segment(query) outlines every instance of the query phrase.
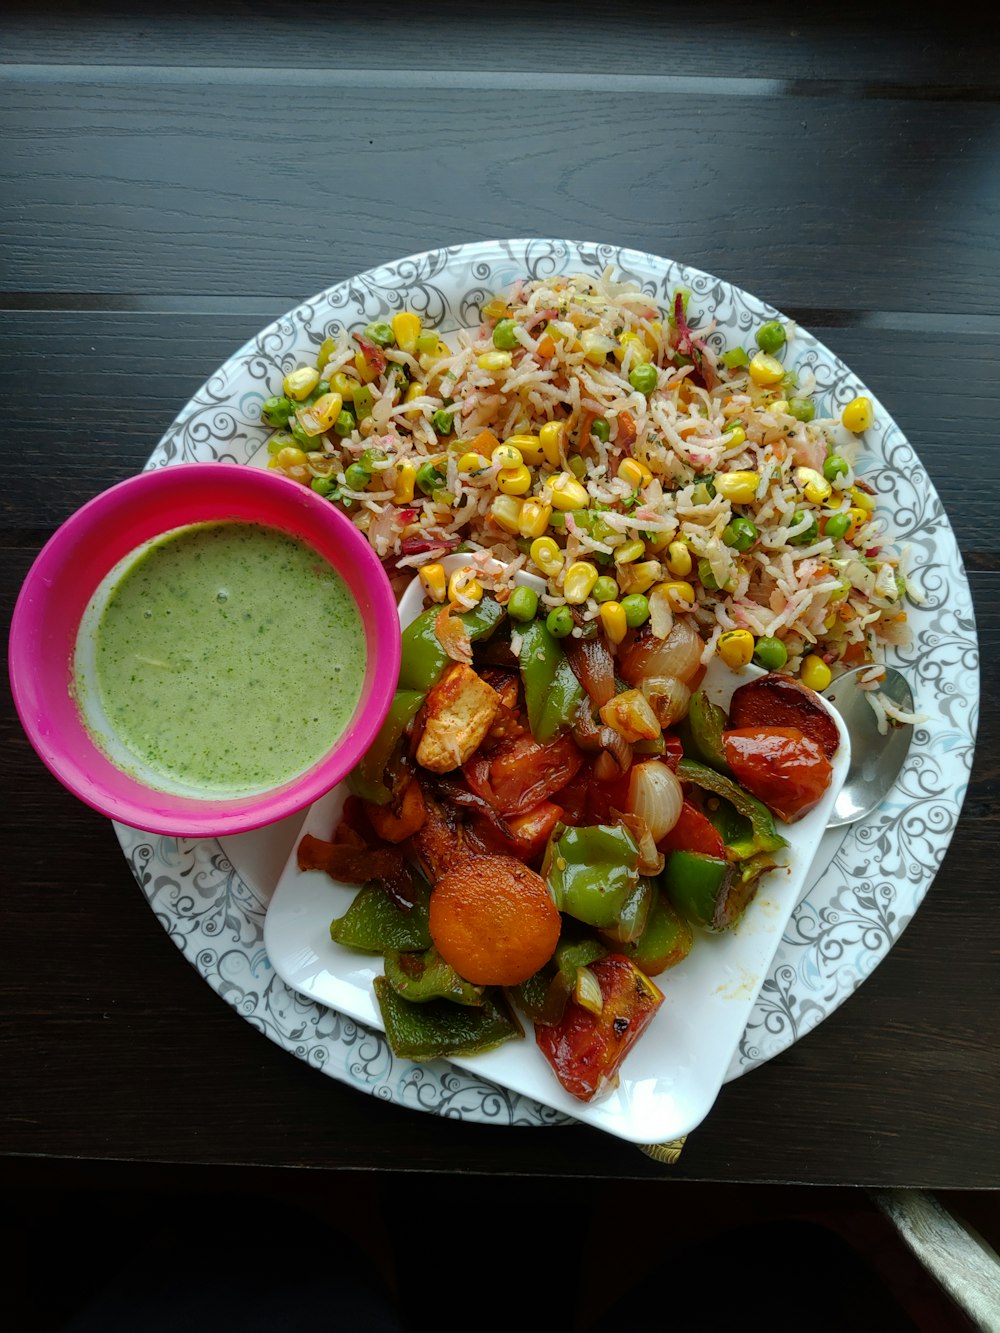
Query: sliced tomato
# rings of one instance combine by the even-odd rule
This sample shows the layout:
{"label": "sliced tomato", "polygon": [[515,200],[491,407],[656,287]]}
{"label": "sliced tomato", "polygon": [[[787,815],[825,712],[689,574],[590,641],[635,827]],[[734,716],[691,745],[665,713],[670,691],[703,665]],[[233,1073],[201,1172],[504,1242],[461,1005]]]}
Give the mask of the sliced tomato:
{"label": "sliced tomato", "polygon": [[528,735],[501,744],[490,757],[485,775],[480,761],[474,757],[463,770],[470,788],[487,800],[504,816],[526,812],[548,799],[571,781],[583,764],[584,755],[570,736],[566,734],[542,746]]}
{"label": "sliced tomato", "polygon": [[630,774],[627,773],[610,781],[597,781],[591,774],[587,795],[587,815],[589,823],[598,824],[612,824],[618,821],[616,813],[625,810],[627,806]]}
{"label": "sliced tomato", "polygon": [[723,746],[726,760],[736,780],[787,823],[794,823],[816,806],[829,786],[832,775],[832,766],[817,741],[792,727],[734,729],[723,733]]}
{"label": "sliced tomato", "polygon": [[515,855],[526,861],[531,861],[543,851],[553,830],[563,817],[563,807],[550,801],[544,801],[527,812],[509,817],[507,823],[513,834],[516,849]]}
{"label": "sliced tomato", "polygon": [[623,1060],[652,1020],[664,999],[660,989],[623,954],[609,954],[588,965],[600,985],[603,1003],[599,1016],[571,1000],[558,1023],[546,1026],[537,1023],[535,1030],[537,1044],[563,1087],[573,1096],[587,1103],[616,1084]]}
{"label": "sliced tomato", "polygon": [[677,850],[698,853],[720,859],[726,859],[726,849],[722,836],[703,812],[686,799],[682,805],[681,814],[676,824],[657,844],[658,850],[665,853]]}
{"label": "sliced tomato", "polygon": [[663,737],[665,748],[664,753],[659,757],[676,773],[677,765],[684,756],[683,744],[679,736],[674,733],[665,733]]}

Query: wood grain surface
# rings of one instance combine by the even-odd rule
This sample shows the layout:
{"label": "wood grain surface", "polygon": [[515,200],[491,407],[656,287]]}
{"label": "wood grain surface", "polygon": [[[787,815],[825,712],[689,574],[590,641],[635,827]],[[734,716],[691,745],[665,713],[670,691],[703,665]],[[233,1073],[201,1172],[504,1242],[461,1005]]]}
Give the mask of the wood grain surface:
{"label": "wood grain surface", "polygon": [[0,944],[0,1154],[23,1158],[486,1175],[992,1189],[1000,1187],[996,1134],[1000,1101],[997,858],[1000,841],[1000,463],[1000,88],[995,30],[801,15],[778,7],[570,6],[507,5],[488,27],[460,7],[375,5],[331,21],[328,6],[210,3],[197,6],[10,5],[0,23],[0,402],[4,403],[0,529],[0,593],[5,631],[20,583],[48,534],[87,498],[138,470],[185,401],[229,354],[275,316],[332,283],[385,260],[442,244],[518,234],[605,240],[683,259],[751,290],[805,323],[868,383],[911,439],[947,507],[972,583],[984,666],[977,758],[961,820],[934,886],[888,957],[848,1002],[784,1054],[728,1086],[675,1165],[658,1166],[629,1145],[586,1128],[498,1129],[409,1112],[342,1085],[274,1046],[222,1002],[181,958],[138,892],[108,822],[70,797],[34,756],[5,691],[0,706],[3,856]]}

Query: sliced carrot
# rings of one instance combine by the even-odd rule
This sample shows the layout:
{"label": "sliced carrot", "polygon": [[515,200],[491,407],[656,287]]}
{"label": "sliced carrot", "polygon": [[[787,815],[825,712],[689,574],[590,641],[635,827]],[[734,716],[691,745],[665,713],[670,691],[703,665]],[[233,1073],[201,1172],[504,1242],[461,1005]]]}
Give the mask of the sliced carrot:
{"label": "sliced carrot", "polygon": [[422,826],[427,816],[426,806],[420,784],[411,778],[398,801],[386,806],[365,802],[366,814],[377,835],[385,842],[397,844],[416,833]]}
{"label": "sliced carrot", "polygon": [[478,856],[463,861],[445,873],[432,890],[428,928],[440,955],[466,980],[477,985],[513,986],[527,980],[551,958],[559,938],[561,919],[544,879],[520,861],[510,856]]}

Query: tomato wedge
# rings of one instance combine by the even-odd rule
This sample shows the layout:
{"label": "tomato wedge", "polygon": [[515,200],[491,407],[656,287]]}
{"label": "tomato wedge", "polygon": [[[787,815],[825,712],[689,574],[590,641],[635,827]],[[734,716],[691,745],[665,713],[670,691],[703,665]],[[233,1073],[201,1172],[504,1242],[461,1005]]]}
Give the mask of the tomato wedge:
{"label": "tomato wedge", "polygon": [[475,757],[466,764],[463,770],[468,786],[505,816],[526,812],[546,800],[572,780],[583,763],[584,755],[571,737],[566,734],[542,746],[528,735],[501,744],[488,760]]}
{"label": "tomato wedge", "polygon": [[693,852],[724,860],[726,853],[724,840],[719,832],[704,813],[686,800],[682,804],[680,817],[675,825],[657,844],[658,850],[666,854],[675,850]]}
{"label": "tomato wedge", "polygon": [[816,806],[829,786],[832,776],[832,767],[818,742],[793,727],[732,729],[723,734],[723,744],[726,760],[736,780],[787,823],[796,822]]}

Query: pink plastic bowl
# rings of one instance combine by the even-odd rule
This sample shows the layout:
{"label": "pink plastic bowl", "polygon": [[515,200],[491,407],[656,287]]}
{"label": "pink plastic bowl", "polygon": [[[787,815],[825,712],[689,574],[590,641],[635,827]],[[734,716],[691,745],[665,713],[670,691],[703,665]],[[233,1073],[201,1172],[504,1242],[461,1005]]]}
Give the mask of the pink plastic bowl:
{"label": "pink plastic bowl", "polygon": [[[111,818],[143,830],[180,836],[208,837],[241,832],[276,821],[308,806],[344,778],[369,746],[386,715],[397,684],[401,647],[397,607],[387,576],[367,540],[348,519],[321,496],[275,472],[237,464],[195,462],[142,473],[95,497],[67,520],[47,542],[28,573],[15,606],[10,633],[9,670],[15,704],[29,740],[52,773],[80,799]],[[71,687],[78,628],[93,594],[112,569],[131,552],[166,532],[195,523],[233,519],[266,524],[304,540],[342,576],[360,609],[367,645],[367,668],[360,701],[348,726],[331,750],[305,773],[268,792],[228,799],[190,797],[159,791],[118,768],[94,741],[81,716]]]}

